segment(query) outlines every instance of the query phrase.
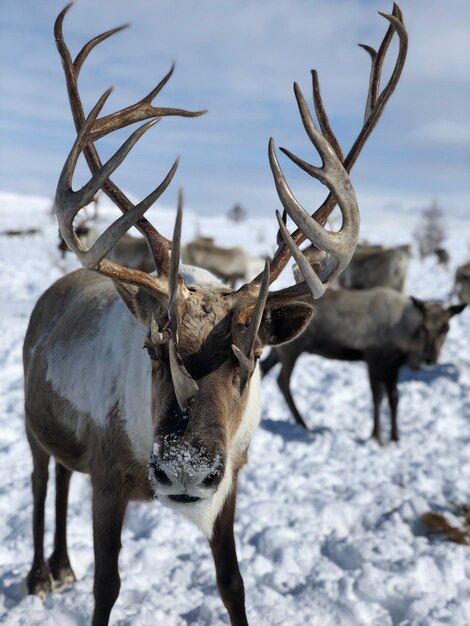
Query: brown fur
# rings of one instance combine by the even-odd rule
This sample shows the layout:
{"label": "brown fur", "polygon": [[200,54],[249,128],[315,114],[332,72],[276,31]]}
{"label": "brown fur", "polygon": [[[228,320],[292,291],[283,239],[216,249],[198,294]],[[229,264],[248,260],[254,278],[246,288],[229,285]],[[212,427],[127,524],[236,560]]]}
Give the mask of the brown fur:
{"label": "brown fur", "polygon": [[[230,470],[231,490],[214,526],[213,551],[221,594],[235,626],[247,624],[233,538],[233,517],[237,473],[246,461],[249,438],[236,452],[231,453],[248,401],[248,388],[242,394],[240,384],[240,365],[232,350],[232,318],[242,304],[230,289],[219,285],[192,285],[187,288],[179,323],[178,348],[186,368],[200,388],[184,412],[177,405],[170,369],[167,345],[153,345],[149,329],[152,313],[162,329],[168,321],[166,296],[116,282],[87,270],[80,270],[58,280],[39,300],[32,314],[24,345],[26,426],[33,456],[34,531],[35,553],[27,584],[30,593],[46,594],[50,589],[49,572],[59,580],[72,582],[74,578],[68,556],[65,536],[68,484],[72,470],[90,474],[93,491],[93,527],[95,558],[95,609],[92,626],[106,626],[120,587],[118,568],[121,529],[127,504],[130,500],[151,500],[155,495],[149,479],[149,471],[154,472],[157,483],[172,484],[201,471],[201,486],[216,492],[226,473]],[[124,358],[121,364],[124,377],[130,355],[126,351],[141,350],[143,342],[153,355],[147,365],[151,378],[151,394],[138,400],[142,410],[151,414],[154,448],[142,456],[137,453],[128,431],[130,415],[125,396],[119,395],[102,423],[67,400],[55,387],[76,380],[85,355],[90,359],[91,385],[99,384],[100,393],[114,397],[121,389],[115,358]],[[256,342],[258,354],[266,343],[275,344],[291,338],[303,329],[312,314],[310,306],[294,303],[266,309]],[[56,546],[48,566],[43,555],[44,504],[47,487],[47,462],[51,455],[56,458],[59,499],[56,508]],[[142,343],[114,353],[114,344],[129,341],[134,332],[142,337]],[[51,359],[61,359],[57,382],[54,368],[50,371]],[[170,479],[160,466],[167,462],[176,473]],[[104,315],[107,334],[102,337],[97,330]],[[93,391],[83,387],[83,395]],[[117,321],[116,330],[108,324]],[[118,335],[122,326],[125,336]],[[199,458],[205,459],[201,469]]]}

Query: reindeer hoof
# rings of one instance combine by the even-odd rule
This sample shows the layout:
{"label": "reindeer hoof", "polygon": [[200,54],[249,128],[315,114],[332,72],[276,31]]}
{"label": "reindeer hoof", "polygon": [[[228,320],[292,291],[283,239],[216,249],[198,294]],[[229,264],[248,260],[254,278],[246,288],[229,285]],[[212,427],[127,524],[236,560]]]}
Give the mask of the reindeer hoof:
{"label": "reindeer hoof", "polygon": [[374,440],[379,446],[384,447],[386,446],[386,444],[382,437],[382,436],[372,433],[370,440]]}
{"label": "reindeer hoof", "polygon": [[33,567],[29,573],[26,580],[28,594],[37,596],[44,602],[47,596],[52,590],[52,583],[49,571],[45,564],[43,568]]}
{"label": "reindeer hoof", "polygon": [[50,569],[52,581],[52,590],[57,591],[70,586],[76,581],[75,575],[69,563],[64,564],[60,565],[55,562],[53,554],[49,559],[48,564]]}

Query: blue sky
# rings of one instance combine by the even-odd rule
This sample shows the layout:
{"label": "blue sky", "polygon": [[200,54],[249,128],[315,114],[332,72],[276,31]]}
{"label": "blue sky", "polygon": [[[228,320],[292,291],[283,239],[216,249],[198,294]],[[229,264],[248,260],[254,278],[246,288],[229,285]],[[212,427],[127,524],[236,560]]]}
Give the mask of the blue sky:
{"label": "blue sky", "polygon": [[[178,185],[184,187],[188,206],[201,213],[223,213],[238,201],[253,214],[266,214],[279,206],[267,160],[267,144],[269,136],[311,162],[319,162],[300,124],[291,86],[297,80],[310,102],[310,68],[318,69],[324,101],[334,129],[344,149],[348,149],[360,127],[369,74],[369,58],[357,42],[378,46],[387,24],[377,10],[391,11],[390,0],[166,0],[78,0],[66,17],[64,32],[70,48],[75,55],[86,40],[110,28],[130,21],[133,26],[100,45],[89,58],[82,71],[80,89],[88,111],[107,87],[116,86],[104,112],[130,105],[147,93],[176,61],[176,72],[155,103],[191,109],[209,108],[209,114],[199,119],[167,118],[146,134],[113,179],[134,198],[142,198],[159,182],[177,154],[182,162],[172,187],[161,200],[165,206],[175,205]],[[409,55],[403,78],[351,175],[363,210],[379,217],[381,208],[398,211],[418,211],[436,199],[443,209],[470,217],[470,36],[470,3],[466,0],[401,0],[410,39]],[[64,1],[1,0],[0,11],[0,191],[53,197],[57,177],[74,138],[62,71],[52,32],[54,19],[64,5]],[[325,195],[322,186],[283,161],[291,186],[305,206],[313,211]],[[129,131],[100,141],[100,154],[108,157]],[[78,174],[75,185],[85,182],[85,169]]]}

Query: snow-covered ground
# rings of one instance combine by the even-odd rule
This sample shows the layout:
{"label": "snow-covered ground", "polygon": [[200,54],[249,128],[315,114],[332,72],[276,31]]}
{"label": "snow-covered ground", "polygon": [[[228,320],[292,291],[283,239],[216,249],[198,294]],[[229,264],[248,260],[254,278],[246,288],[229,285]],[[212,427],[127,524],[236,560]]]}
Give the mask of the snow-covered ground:
{"label": "snow-covered ground", "polygon": [[[252,442],[249,465],[241,475],[236,524],[239,557],[246,588],[249,623],[259,626],[429,626],[470,624],[470,549],[429,534],[418,518],[427,510],[447,510],[454,504],[470,501],[470,310],[454,318],[438,367],[418,373],[401,372],[399,417],[402,442],[382,449],[367,440],[372,425],[370,394],[364,365],[323,360],[312,356],[302,356],[293,378],[295,398],[315,433],[306,434],[288,418],[288,411],[277,388],[275,370],[265,379],[263,421]],[[43,291],[64,272],[76,267],[75,259],[60,260],[57,249],[57,228],[47,199],[0,195],[0,229],[38,227],[43,233],[24,237],[0,237],[1,328],[0,337],[0,623],[12,626],[86,626],[92,613],[93,561],[89,483],[85,476],[73,475],[69,513],[70,556],[78,581],[71,589],[50,595],[45,603],[25,594],[24,580],[32,561],[30,455],[23,428],[22,343],[32,306]],[[156,504],[132,504],[128,509],[120,560],[121,592],[112,614],[113,625],[215,626],[230,623],[217,592],[209,547],[197,528]],[[453,253],[449,270],[438,267],[434,259],[412,259],[407,290],[416,296],[447,300],[451,289],[455,266],[467,259],[470,223],[448,219],[448,246]],[[271,253],[276,220],[257,219],[235,226],[222,218],[197,217],[187,212],[183,237],[186,241],[196,233],[213,234],[224,245],[240,244],[263,253]],[[407,243],[417,215],[378,213],[364,218],[363,236],[374,242]],[[50,481],[46,518],[48,552],[52,541],[54,480]],[[151,215],[167,235],[172,230],[173,211],[155,210]]]}

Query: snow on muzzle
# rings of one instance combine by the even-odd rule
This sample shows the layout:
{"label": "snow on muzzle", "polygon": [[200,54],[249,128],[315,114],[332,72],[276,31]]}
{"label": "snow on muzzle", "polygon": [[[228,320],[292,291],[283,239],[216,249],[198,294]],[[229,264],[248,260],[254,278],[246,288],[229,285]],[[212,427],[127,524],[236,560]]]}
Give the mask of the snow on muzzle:
{"label": "snow on muzzle", "polygon": [[175,445],[166,445],[163,454],[158,443],[154,443],[152,454],[149,463],[148,476],[152,486],[155,496],[160,499],[180,504],[192,504],[200,502],[208,502],[217,490],[224,474],[224,455],[221,449],[212,454],[202,446],[195,446],[187,442],[182,442]]}

